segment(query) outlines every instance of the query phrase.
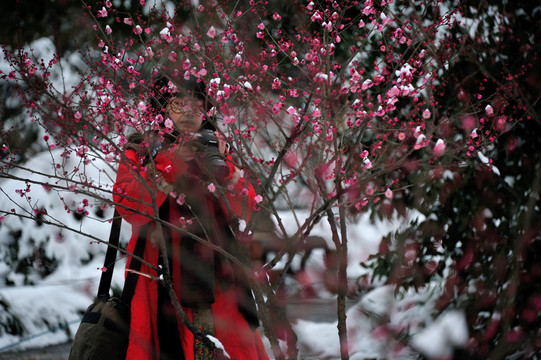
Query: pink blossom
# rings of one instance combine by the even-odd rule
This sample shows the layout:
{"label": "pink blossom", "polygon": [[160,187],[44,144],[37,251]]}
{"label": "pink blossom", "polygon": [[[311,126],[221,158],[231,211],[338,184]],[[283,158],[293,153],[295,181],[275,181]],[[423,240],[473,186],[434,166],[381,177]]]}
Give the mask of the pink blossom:
{"label": "pink blossom", "polygon": [[394,97],[399,95],[400,93],[400,91],[397,86],[393,86],[387,93],[387,96],[390,97]]}
{"label": "pink blossom", "polygon": [[315,118],[317,118],[321,117],[321,111],[319,109],[315,109],[312,113],[312,116]]}
{"label": "pink blossom", "polygon": [[373,86],[373,84],[372,80],[368,79],[366,80],[362,83],[362,90],[365,90]]}
{"label": "pink blossom", "polygon": [[365,190],[365,194],[368,196],[369,196],[373,195],[375,191],[373,187],[370,185],[368,185]]}
{"label": "pink blossom", "polygon": [[112,30],[110,26],[108,24],[105,29],[106,34],[108,34],[108,35],[112,33]]}
{"label": "pink blossom", "polygon": [[216,191],[216,188],[214,184],[212,183],[207,186],[209,187],[207,187],[210,192],[213,193]]}
{"label": "pink blossom", "polygon": [[369,157],[364,157],[363,160],[364,166],[365,164],[366,169],[371,169],[373,166],[371,162],[368,158]]}
{"label": "pink blossom", "polygon": [[164,125],[165,127],[169,129],[173,129],[173,127],[174,125],[172,120],[168,118],[168,119],[165,120]]}
{"label": "pink blossom", "polygon": [[462,118],[462,127],[466,132],[470,132],[475,128],[477,123],[477,119],[472,115],[467,115]]}
{"label": "pink blossom", "polygon": [[326,136],[326,141],[328,142],[332,141],[333,137],[333,133],[332,129],[328,129]]}
{"label": "pink blossom", "polygon": [[294,168],[297,166],[298,162],[298,158],[297,154],[293,151],[290,150],[285,154],[284,159],[284,163],[290,168]]}
{"label": "pink blossom", "polygon": [[124,24],[128,25],[132,25],[133,23],[131,18],[124,18],[123,20]]}
{"label": "pink blossom", "polygon": [[214,38],[215,37],[217,32],[216,31],[216,30],[212,25],[207,32],[207,36],[211,38]]}
{"label": "pink blossom", "polygon": [[232,124],[236,122],[237,120],[237,118],[233,116],[225,115],[223,120],[224,120],[225,125],[226,124]]}
{"label": "pink blossom", "polygon": [[263,199],[261,195],[257,195],[254,197],[254,201],[259,204],[261,202],[262,202]]}
{"label": "pink blossom", "polygon": [[179,205],[183,205],[185,201],[185,194],[179,194],[176,200],[176,201]]}
{"label": "pink blossom", "polygon": [[197,8],[197,12],[201,13],[202,12],[204,11],[204,7],[203,5],[199,5]]}
{"label": "pink blossom", "polygon": [[414,145],[414,149],[417,150],[424,147],[428,144],[428,140],[427,140],[425,135],[423,134],[421,134],[417,137],[416,144]]}
{"label": "pink blossom", "polygon": [[440,156],[445,152],[446,148],[446,146],[443,140],[442,139],[438,139],[434,147],[434,153],[436,156]]}
{"label": "pink blossom", "polygon": [[422,114],[422,117],[425,119],[429,119],[431,115],[431,114],[430,110],[426,109],[425,109]]}
{"label": "pink blossom", "polygon": [[103,272],[106,272],[107,271],[107,267],[102,267],[99,269]]}
{"label": "pink blossom", "polygon": [[385,197],[389,199],[391,199],[393,197],[393,193],[392,190],[388,189],[385,192]]}
{"label": "pink blossom", "polygon": [[323,19],[319,11],[317,11],[311,16],[311,20],[314,22],[320,21],[323,20]]}
{"label": "pink blossom", "polygon": [[422,135],[422,131],[420,126],[417,126],[415,129],[413,134],[416,139],[421,135]]}
{"label": "pink blossom", "polygon": [[290,115],[292,115],[296,113],[296,111],[295,107],[291,106],[290,106],[286,109],[286,113]]}
{"label": "pink blossom", "polygon": [[265,29],[265,25],[262,23],[261,23],[257,25],[257,27],[259,30],[263,30]]}
{"label": "pink blossom", "polygon": [[277,21],[281,19],[281,17],[278,13],[274,13],[273,15],[273,19]]}
{"label": "pink blossom", "polygon": [[105,17],[107,17],[108,13],[105,7],[104,7],[100,10],[98,10],[97,15],[98,18]]}
{"label": "pink blossom", "polygon": [[485,108],[485,112],[487,116],[493,116],[494,114],[494,113],[493,109],[491,105],[487,105]]}
{"label": "pink blossom", "polygon": [[403,141],[405,138],[406,137],[404,133],[402,132],[401,131],[398,135],[398,137],[399,141]]}

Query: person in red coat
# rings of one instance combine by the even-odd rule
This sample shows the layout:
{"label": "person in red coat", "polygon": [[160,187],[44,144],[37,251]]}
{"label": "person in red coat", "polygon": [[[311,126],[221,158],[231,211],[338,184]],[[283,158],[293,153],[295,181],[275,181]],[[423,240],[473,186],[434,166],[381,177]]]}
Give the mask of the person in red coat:
{"label": "person in red coat", "polygon": [[[246,280],[246,269],[226,255],[237,255],[239,246],[234,232],[241,217],[247,222],[254,205],[255,191],[227,153],[224,142],[219,139],[206,115],[209,105],[204,84],[199,80],[192,79],[173,84],[167,80],[158,82],[153,104],[161,107],[165,120],[160,128],[145,135],[137,133],[130,137],[122,160],[119,165],[113,199],[120,214],[133,228],[127,251],[132,254],[138,241],[145,241],[143,260],[149,264],[142,264],[131,305],[130,335],[126,359],[132,360],[203,359],[220,359],[226,356],[235,360],[249,360],[268,359],[258,331],[258,320],[254,300]],[[213,350],[192,333],[179,316],[166,287],[159,280],[166,274],[171,279],[174,293],[189,321],[205,334],[211,335],[221,343],[225,351]],[[228,254],[215,250],[224,249]]]}

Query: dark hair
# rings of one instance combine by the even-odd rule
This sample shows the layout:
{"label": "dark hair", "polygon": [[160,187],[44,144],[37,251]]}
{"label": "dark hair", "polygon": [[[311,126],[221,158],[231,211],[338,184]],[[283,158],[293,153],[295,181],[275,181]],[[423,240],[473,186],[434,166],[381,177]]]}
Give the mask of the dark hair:
{"label": "dark hair", "polygon": [[150,101],[153,108],[158,112],[163,111],[171,98],[176,96],[185,97],[192,97],[202,101],[205,113],[206,120],[202,124],[201,129],[210,129],[215,131],[216,129],[206,114],[213,106],[207,94],[205,82],[201,79],[191,76],[187,79],[182,76],[170,76],[162,75],[154,81]]}
{"label": "dark hair", "polygon": [[212,104],[206,92],[206,86],[203,80],[191,76],[187,80],[183,77],[179,78],[175,78],[168,76],[161,76],[153,82],[152,95],[150,101],[156,110],[161,110],[165,107],[169,99],[175,96],[188,97],[193,97],[199,100],[203,101],[205,111],[209,111],[212,107]]}

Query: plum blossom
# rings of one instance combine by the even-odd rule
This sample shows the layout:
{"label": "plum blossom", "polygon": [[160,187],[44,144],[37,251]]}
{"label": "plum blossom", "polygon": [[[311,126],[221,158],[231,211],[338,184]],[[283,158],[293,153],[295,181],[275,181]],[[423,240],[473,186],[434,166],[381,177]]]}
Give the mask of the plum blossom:
{"label": "plum blossom", "polygon": [[485,108],[485,112],[487,116],[492,116],[494,115],[494,111],[491,105],[487,105]]}
{"label": "plum blossom", "polygon": [[176,197],[176,201],[179,205],[183,205],[185,201],[185,194],[179,194],[177,198]]}
{"label": "plum blossom", "polygon": [[143,102],[139,102],[137,106],[138,110],[142,112],[146,111],[147,109],[147,107],[145,103]]}
{"label": "plum blossom", "polygon": [[365,193],[367,196],[371,196],[373,195],[375,191],[374,187],[370,184],[366,187],[365,192]]}
{"label": "plum blossom", "polygon": [[261,195],[257,195],[254,197],[254,201],[259,204],[260,203],[264,200],[263,199]]}
{"label": "plum blossom", "polygon": [[104,7],[100,10],[98,10],[97,15],[98,18],[105,17],[109,16],[108,15],[108,13],[105,7]]}
{"label": "plum blossom", "polygon": [[224,116],[224,120],[223,118],[225,124],[232,124],[236,122],[237,120],[237,118],[233,116],[229,116],[228,115]]}
{"label": "plum blossom", "polygon": [[388,189],[385,192],[385,197],[389,199],[391,199],[393,197],[393,193],[392,190]]}
{"label": "plum blossom", "polygon": [[105,31],[108,35],[112,33],[112,30],[110,26],[108,25],[106,25]]}
{"label": "plum blossom", "polygon": [[372,80],[368,79],[366,80],[362,83],[362,90],[365,90],[373,86],[373,84]]}
{"label": "plum blossom", "polygon": [[370,159],[367,158],[369,157],[364,157],[363,160],[364,166],[365,164],[366,169],[371,169],[373,166],[370,160]]}
{"label": "plum blossom", "polygon": [[320,12],[318,11],[314,12],[314,13],[311,18],[312,21],[315,22],[323,20],[323,19]]}
{"label": "plum blossom", "polygon": [[434,153],[436,156],[440,156],[445,152],[446,148],[446,146],[443,140],[442,139],[438,139],[434,147]]}
{"label": "plum blossom", "polygon": [[431,114],[430,110],[426,109],[425,109],[422,114],[422,117],[425,119],[429,119],[431,115]]}
{"label": "plum blossom", "polygon": [[214,193],[216,190],[216,188],[214,184],[212,183],[210,183],[207,188],[208,188],[208,190],[212,193]]}
{"label": "plum blossom", "polygon": [[428,140],[427,140],[425,135],[423,134],[421,134],[417,137],[416,144],[414,145],[414,149],[417,150],[424,147],[428,144]]}
{"label": "plum blossom", "polygon": [[207,36],[211,38],[214,38],[215,37],[217,32],[215,28],[213,27],[215,26],[211,26],[207,32]]}
{"label": "plum blossom", "polygon": [[421,135],[422,135],[422,131],[420,126],[417,126],[415,129],[413,134],[416,139]]}
{"label": "plum blossom", "polygon": [[171,129],[172,131],[174,124],[172,120],[168,118],[168,119],[165,120],[164,125],[167,129]]}
{"label": "plum blossom", "polygon": [[286,109],[286,113],[289,115],[292,115],[297,113],[297,112],[295,108],[296,107],[290,106]]}

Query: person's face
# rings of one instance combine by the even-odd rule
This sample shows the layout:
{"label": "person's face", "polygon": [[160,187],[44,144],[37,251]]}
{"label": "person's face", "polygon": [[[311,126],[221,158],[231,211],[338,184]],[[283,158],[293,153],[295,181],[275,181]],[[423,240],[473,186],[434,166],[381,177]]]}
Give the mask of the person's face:
{"label": "person's face", "polygon": [[180,130],[187,131],[198,131],[204,119],[204,105],[202,100],[186,97],[172,97],[168,102],[166,106],[166,110],[169,117],[176,125]]}

